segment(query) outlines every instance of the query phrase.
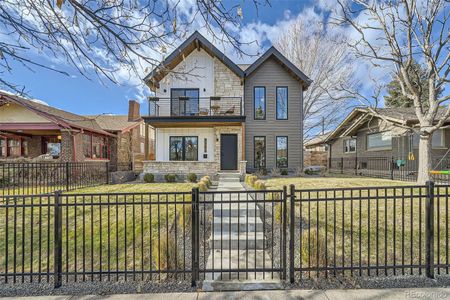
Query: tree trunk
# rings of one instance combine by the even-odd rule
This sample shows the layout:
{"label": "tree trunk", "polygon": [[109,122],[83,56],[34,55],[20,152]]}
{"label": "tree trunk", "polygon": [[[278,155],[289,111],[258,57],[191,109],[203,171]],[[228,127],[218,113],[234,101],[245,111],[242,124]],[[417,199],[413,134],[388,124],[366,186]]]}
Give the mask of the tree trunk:
{"label": "tree trunk", "polygon": [[425,184],[426,181],[430,180],[430,175],[429,171],[430,171],[432,167],[432,163],[431,150],[432,140],[431,135],[422,135],[421,133],[420,138],[419,144],[418,167],[418,178],[417,180],[418,184]]}

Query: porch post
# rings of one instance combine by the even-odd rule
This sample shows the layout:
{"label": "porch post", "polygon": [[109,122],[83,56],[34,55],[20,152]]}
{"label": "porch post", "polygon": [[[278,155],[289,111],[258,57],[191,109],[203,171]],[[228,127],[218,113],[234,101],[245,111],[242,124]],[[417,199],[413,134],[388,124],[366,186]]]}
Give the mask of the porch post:
{"label": "porch post", "polygon": [[143,123],[146,125],[144,127],[145,135],[144,154],[144,158],[145,160],[149,160],[150,159],[149,156],[149,125],[147,123]]}

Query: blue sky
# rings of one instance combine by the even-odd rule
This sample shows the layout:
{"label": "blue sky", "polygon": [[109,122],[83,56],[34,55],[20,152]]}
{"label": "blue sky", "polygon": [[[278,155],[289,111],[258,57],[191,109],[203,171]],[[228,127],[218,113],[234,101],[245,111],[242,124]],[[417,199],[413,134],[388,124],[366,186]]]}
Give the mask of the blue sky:
{"label": "blue sky", "polygon": [[[34,98],[44,101],[50,105],[79,114],[99,114],[104,113],[127,114],[127,100],[137,98],[136,87],[128,84],[119,85],[113,84],[105,79],[101,80],[94,74],[90,75],[88,80],[74,69],[62,64],[55,67],[68,72],[70,76],[65,75],[39,68],[28,69],[13,61],[11,73],[2,74],[6,80],[25,87],[25,91]],[[254,8],[252,1],[244,1],[242,8],[244,13],[243,24],[259,24],[265,26],[275,26],[278,22],[295,17],[311,5],[311,1],[289,0],[271,0],[271,6],[260,6],[258,14]],[[55,66],[54,62],[46,57],[39,57],[40,61],[50,66]],[[267,39],[259,41],[264,48],[268,47],[271,42]],[[141,110],[146,110],[144,102]],[[147,88],[144,93],[150,92]]]}

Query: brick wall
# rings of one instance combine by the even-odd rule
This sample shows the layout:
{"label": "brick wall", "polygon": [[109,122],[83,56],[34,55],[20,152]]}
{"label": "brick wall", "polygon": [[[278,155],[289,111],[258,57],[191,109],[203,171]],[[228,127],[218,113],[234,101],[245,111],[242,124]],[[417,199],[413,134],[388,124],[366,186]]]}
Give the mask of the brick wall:
{"label": "brick wall", "polygon": [[[65,162],[66,161],[74,161],[74,156],[73,152],[74,148],[75,148],[75,161],[84,161],[82,133],[71,133],[67,131],[61,131],[61,151],[60,160]],[[74,146],[75,143],[75,147]]]}
{"label": "brick wall", "polygon": [[28,154],[30,158],[34,158],[42,154],[42,137],[40,136],[32,136],[32,138],[28,140]]}
{"label": "brick wall", "polygon": [[326,151],[321,151],[305,150],[304,153],[304,166],[322,166],[326,167],[327,165],[327,159],[328,155]]}

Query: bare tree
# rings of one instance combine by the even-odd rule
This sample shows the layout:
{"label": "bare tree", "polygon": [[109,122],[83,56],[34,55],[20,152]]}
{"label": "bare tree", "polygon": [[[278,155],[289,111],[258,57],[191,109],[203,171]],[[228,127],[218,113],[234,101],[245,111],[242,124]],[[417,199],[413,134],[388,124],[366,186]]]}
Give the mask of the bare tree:
{"label": "bare tree", "polygon": [[357,81],[353,77],[355,68],[350,56],[350,52],[345,37],[338,33],[328,31],[321,21],[312,22],[297,18],[281,36],[276,43],[276,47],[313,80],[312,84],[304,94],[304,142],[308,141],[321,129],[328,130],[334,127],[342,119],[343,111],[348,109],[353,98],[351,91],[357,86]]}
{"label": "bare tree", "polygon": [[[119,77],[133,76],[139,78],[145,76],[148,71],[158,65],[164,53],[188,34],[192,32],[192,27],[206,29],[216,43],[231,43],[239,54],[244,54],[237,33],[231,29],[240,26],[242,10],[239,4],[226,5],[220,0],[194,0],[190,1],[172,0],[9,0],[2,0],[0,4],[0,74],[13,71],[12,60],[28,68],[45,68],[68,75],[63,68],[58,67],[58,62],[67,62],[88,79],[93,72],[117,84]],[[9,82],[0,77],[0,87],[6,87],[17,92],[22,89],[18,84]],[[49,65],[41,59],[44,55],[56,61],[55,66]],[[256,8],[260,5],[267,4],[267,0],[252,0]]]}
{"label": "bare tree", "polygon": [[[418,1],[412,0],[390,1],[350,0],[346,1],[338,0],[338,4],[333,17],[338,24],[351,27],[357,37],[350,45],[358,56],[367,60],[377,67],[381,66],[389,68],[394,74],[400,74],[397,78],[401,87],[402,94],[412,100],[419,123],[418,131],[420,135],[419,152],[418,183],[423,183],[430,178],[429,171],[432,167],[431,150],[431,139],[434,132],[439,129],[450,116],[450,108],[448,104],[450,97],[448,91],[439,97],[439,89],[445,90],[449,82],[450,66],[450,53],[449,49],[450,33],[449,25],[450,9],[448,0],[438,0]],[[416,74],[413,67],[414,60],[422,63],[426,69],[426,79],[428,83],[428,94],[425,101],[421,100],[423,92],[422,87],[415,85],[420,74]]]}

